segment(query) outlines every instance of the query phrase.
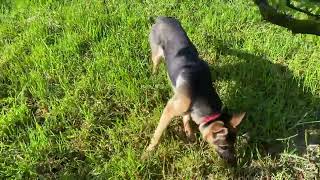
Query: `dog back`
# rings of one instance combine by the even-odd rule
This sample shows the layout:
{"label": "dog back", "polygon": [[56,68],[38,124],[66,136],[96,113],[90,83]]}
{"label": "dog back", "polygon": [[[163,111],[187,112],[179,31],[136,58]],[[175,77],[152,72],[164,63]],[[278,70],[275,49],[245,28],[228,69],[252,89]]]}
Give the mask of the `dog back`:
{"label": "dog back", "polygon": [[213,112],[219,112],[221,109],[222,103],[220,99],[212,85],[211,73],[207,63],[199,58],[198,51],[190,40],[179,22],[175,18],[162,17],[158,17],[152,28],[150,36],[150,42],[158,45],[162,48],[164,55],[169,77],[174,87],[178,86],[180,80],[189,84],[192,93],[191,95],[192,101],[191,110],[195,116],[201,116],[210,114]]}
{"label": "dog back", "polygon": [[188,37],[181,25],[176,19],[167,17],[158,17],[155,23],[152,28],[151,34],[150,35],[150,39],[151,43],[154,43],[161,47],[163,51],[169,76],[172,83],[175,88],[177,79],[177,78],[184,68],[188,66],[192,66],[197,63],[198,59],[198,54],[197,50]]}

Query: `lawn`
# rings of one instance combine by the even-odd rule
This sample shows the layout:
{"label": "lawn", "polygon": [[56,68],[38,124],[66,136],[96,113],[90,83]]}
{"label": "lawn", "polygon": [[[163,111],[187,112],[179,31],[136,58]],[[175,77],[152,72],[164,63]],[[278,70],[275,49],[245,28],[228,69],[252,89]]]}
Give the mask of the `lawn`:
{"label": "lawn", "polygon": [[[320,39],[318,36],[293,34],[285,29],[262,21],[257,7],[250,1],[237,0],[195,1],[160,0],[156,1],[94,0],[90,1],[54,0],[34,0],[30,1],[16,0],[0,0],[0,25],[0,179],[56,178],[69,179],[107,179],[235,179],[239,178],[258,179],[310,179],[319,178],[320,154],[319,142],[320,138]],[[153,18],[159,15],[173,16],[179,19],[201,55],[210,65],[216,89],[225,105],[232,112],[246,111],[247,115],[239,130],[238,145],[238,166],[234,168],[227,167],[210,147],[202,139],[198,130],[196,142],[190,142],[183,133],[182,120],[178,118],[170,124],[155,152],[145,162],[139,159],[148,144],[161,115],[161,111],[172,94],[163,63],[157,75],[151,74],[150,52],[148,37]]]}

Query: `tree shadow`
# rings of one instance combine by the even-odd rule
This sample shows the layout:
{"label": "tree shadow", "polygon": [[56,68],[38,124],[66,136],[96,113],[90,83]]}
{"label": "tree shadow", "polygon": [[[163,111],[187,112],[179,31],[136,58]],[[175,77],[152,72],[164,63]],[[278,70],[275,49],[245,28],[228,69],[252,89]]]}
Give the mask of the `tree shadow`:
{"label": "tree shadow", "polygon": [[[246,143],[239,143],[240,166],[245,167],[244,164],[251,164],[252,160],[256,160],[262,157],[269,157],[277,159],[281,153],[289,150],[301,155],[305,153],[308,145],[320,145],[320,123],[315,122],[320,120],[320,98],[313,94],[310,88],[304,87],[294,75],[289,68],[281,64],[273,63],[262,55],[257,55],[231,48],[219,41],[214,44],[216,44],[218,55],[217,59],[218,63],[211,65],[213,80],[233,82],[230,88],[227,91],[228,97],[222,99],[226,105],[235,109],[247,112],[247,117],[241,128],[240,135],[245,132],[248,137]],[[249,168],[238,171],[234,173],[236,177],[251,176],[256,174],[259,168],[255,169],[249,166]],[[225,63],[227,65],[219,65],[219,61],[223,61],[225,56],[238,59],[235,62]],[[278,171],[277,167],[272,167],[267,171],[271,172]],[[319,163],[319,157],[314,160]]]}

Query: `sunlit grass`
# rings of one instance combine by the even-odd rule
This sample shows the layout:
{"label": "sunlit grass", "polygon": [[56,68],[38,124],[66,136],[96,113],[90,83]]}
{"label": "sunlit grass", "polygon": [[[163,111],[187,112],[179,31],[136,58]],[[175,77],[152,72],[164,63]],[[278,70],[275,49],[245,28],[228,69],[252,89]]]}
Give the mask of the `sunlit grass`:
{"label": "sunlit grass", "polygon": [[[316,163],[320,161],[311,162],[308,158],[319,157],[319,150],[302,154],[296,149],[309,135],[302,130],[319,129],[319,122],[320,86],[320,42],[319,37],[307,35],[294,35],[282,28],[262,22],[257,9],[252,3],[238,0],[232,1],[188,1],[178,2],[170,0],[140,2],[116,1],[70,1],[66,0],[52,1],[0,1],[0,139],[0,178],[78,178],[151,179],[155,178],[172,179],[190,179],[199,178],[226,179],[234,177],[292,179],[302,174],[311,179],[317,175]],[[210,147],[203,141],[197,132],[197,142],[191,143],[185,138],[181,120],[174,121],[168,128],[154,154],[147,161],[141,161],[140,157],[146,146],[158,122],[163,107],[172,94],[163,64],[157,75],[151,75],[150,54],[148,35],[152,19],[159,15],[174,16],[180,20],[203,58],[210,63],[216,87],[225,105],[234,112],[247,111],[247,116],[240,129],[239,135],[246,133],[251,134],[248,144],[239,136],[238,150],[239,166],[233,169],[225,166]],[[305,126],[304,122],[314,122]],[[292,136],[300,138],[286,138]]]}

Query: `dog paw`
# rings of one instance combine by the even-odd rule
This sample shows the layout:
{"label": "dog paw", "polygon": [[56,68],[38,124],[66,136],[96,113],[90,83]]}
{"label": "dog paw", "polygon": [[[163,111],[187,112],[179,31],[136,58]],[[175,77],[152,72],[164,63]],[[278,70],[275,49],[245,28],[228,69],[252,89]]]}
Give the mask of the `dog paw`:
{"label": "dog paw", "polygon": [[155,146],[156,145],[150,144],[142,155],[141,158],[141,160],[146,160],[150,155],[153,151]]}
{"label": "dog paw", "polygon": [[195,142],[196,140],[195,134],[191,133],[186,133],[187,139],[191,142]]}
{"label": "dog paw", "polygon": [[151,151],[146,151],[142,154],[141,159],[143,161],[147,160],[150,156],[151,155]]}
{"label": "dog paw", "polygon": [[156,75],[157,73],[157,69],[153,69],[152,71],[152,75]]}
{"label": "dog paw", "polygon": [[187,139],[193,142],[194,142],[196,138],[194,133],[192,132],[191,128],[185,128],[185,132]]}
{"label": "dog paw", "polygon": [[146,151],[149,152],[153,151],[155,147],[155,145],[151,143],[147,148]]}

